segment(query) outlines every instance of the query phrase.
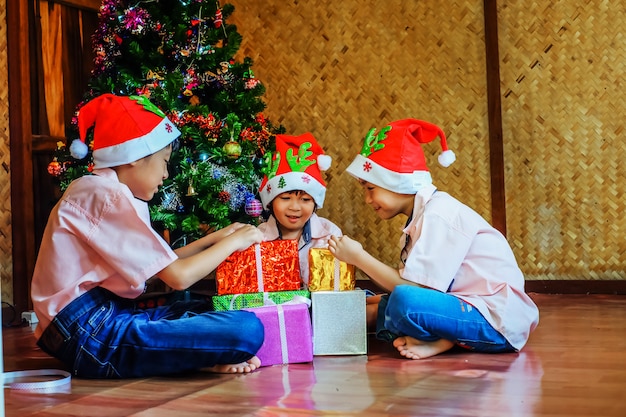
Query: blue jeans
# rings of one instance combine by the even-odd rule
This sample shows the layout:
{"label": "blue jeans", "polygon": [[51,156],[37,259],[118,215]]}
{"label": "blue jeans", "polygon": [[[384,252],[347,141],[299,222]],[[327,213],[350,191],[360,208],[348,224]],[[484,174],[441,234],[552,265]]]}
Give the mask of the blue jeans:
{"label": "blue jeans", "polygon": [[75,376],[89,378],[131,378],[173,374],[221,364],[233,364],[245,361],[254,356],[262,344],[264,337],[264,326],[253,313],[245,311],[212,311],[210,304],[205,301],[178,301],[162,306],[151,308],[138,308],[133,300],[119,297],[104,289],[96,287],[72,302],[61,311],[44,331],[37,343],[44,351],[62,361],[71,368]]}
{"label": "blue jeans", "polygon": [[407,285],[396,286],[389,296],[383,296],[379,304],[377,320],[377,338],[383,340],[390,341],[400,336],[409,336],[421,341],[430,342],[442,339],[452,341],[457,345],[473,351],[489,353],[512,352],[516,351],[501,334],[492,327],[477,309],[460,299],[452,295],[431,289]]}

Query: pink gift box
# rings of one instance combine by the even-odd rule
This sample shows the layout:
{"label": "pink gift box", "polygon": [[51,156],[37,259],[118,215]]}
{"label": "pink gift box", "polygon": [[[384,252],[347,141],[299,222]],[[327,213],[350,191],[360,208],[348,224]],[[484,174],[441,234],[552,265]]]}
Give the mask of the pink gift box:
{"label": "pink gift box", "polygon": [[257,353],[257,357],[261,360],[261,366],[267,366],[279,364],[311,362],[313,358],[312,328],[308,304],[301,303],[299,304],[286,304],[271,306],[267,306],[244,309],[255,313],[264,325],[265,333],[265,339],[260,349]]}

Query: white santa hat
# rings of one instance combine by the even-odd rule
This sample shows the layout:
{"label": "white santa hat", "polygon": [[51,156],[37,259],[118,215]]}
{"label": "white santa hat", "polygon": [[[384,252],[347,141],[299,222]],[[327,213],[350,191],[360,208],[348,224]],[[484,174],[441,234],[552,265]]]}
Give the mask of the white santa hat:
{"label": "white santa hat", "polygon": [[454,153],[448,149],[445,135],[441,128],[431,123],[415,119],[404,119],[391,123],[375,135],[375,129],[371,129],[365,138],[365,142],[360,153],[349,166],[346,171],[357,178],[394,192],[402,194],[416,194],[421,188],[432,183],[432,179],[427,167],[422,144],[430,142],[439,137],[442,150],[438,160],[441,165],[446,167],[452,164],[456,158]]}
{"label": "white santa hat", "polygon": [[118,96],[107,93],[94,98],[79,109],[78,118],[78,125],[80,138],[73,141],[70,147],[70,152],[75,159],[83,159],[87,154],[86,136],[89,129],[94,126],[92,145],[94,169],[119,166],[136,161],[160,150],[171,143],[180,135],[180,131],[175,126],[160,109],[143,96]]}
{"label": "white santa hat", "polygon": [[268,208],[275,197],[284,192],[301,190],[312,196],[318,207],[322,207],[325,199],[326,185],[320,172],[329,169],[333,159],[324,152],[311,133],[306,133],[299,136],[292,136],[280,134],[276,136],[276,152],[265,155],[266,161],[265,175],[260,186],[260,197],[264,208]]}

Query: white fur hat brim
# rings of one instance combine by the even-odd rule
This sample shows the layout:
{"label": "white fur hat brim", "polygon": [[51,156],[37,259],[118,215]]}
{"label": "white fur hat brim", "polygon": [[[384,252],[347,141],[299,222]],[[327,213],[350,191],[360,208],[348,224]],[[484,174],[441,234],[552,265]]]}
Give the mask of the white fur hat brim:
{"label": "white fur hat brim", "polygon": [[259,192],[262,203],[264,208],[268,209],[272,201],[279,195],[285,192],[301,190],[310,195],[314,200],[318,208],[323,207],[326,191],[326,187],[312,176],[304,172],[288,172],[284,174],[277,175],[266,182]]}
{"label": "white fur hat brim", "polygon": [[346,170],[350,174],[358,179],[365,181],[387,190],[402,194],[415,194],[421,189],[427,185],[432,184],[432,178],[429,171],[415,171],[411,173],[401,173],[390,170],[359,154],[355,158]]}

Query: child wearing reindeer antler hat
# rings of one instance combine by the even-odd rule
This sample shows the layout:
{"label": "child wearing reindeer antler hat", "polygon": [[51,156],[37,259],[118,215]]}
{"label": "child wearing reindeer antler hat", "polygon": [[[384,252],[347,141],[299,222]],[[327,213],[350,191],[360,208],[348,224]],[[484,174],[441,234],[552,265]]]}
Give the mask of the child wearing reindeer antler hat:
{"label": "child wearing reindeer antler hat", "polygon": [[103,94],[86,103],[78,112],[79,138],[72,143],[71,152],[78,158],[86,156],[85,138],[93,127],[93,174],[81,177],[72,182],[52,211],[42,239],[31,285],[32,302],[39,322],[35,332],[38,345],[46,352],[64,362],[76,376],[91,378],[133,378],[177,373],[199,369],[223,373],[247,373],[260,366],[260,360],[255,356],[264,339],[264,326],[253,313],[242,311],[214,312],[209,302],[181,301],[151,308],[140,308],[133,300],[144,292],[147,279],[156,276],[173,289],[183,290],[205,277],[232,253],[261,242],[262,234],[252,225],[232,224],[173,251],[151,226],[147,201],[151,200],[168,175],[168,164],[172,151],[172,144],[181,134],[164,113],[144,97]]}
{"label": "child wearing reindeer antler hat", "polygon": [[314,248],[326,248],[331,235],[342,236],[341,229],[330,221],[317,215],[315,211],[323,206],[326,190],[326,185],[320,173],[330,167],[332,160],[330,156],[325,154],[311,133],[306,133],[300,136],[276,135],[276,153],[266,154],[267,166],[259,191],[263,207],[269,214],[267,221],[259,225],[259,229],[263,232],[265,241],[280,240],[298,240],[300,271],[304,286],[308,286],[309,266],[309,249]]}
{"label": "child wearing reindeer antler hat", "polygon": [[368,319],[375,322],[378,338],[391,341],[402,356],[411,359],[421,359],[447,351],[456,345],[477,352],[513,352],[521,349],[538,322],[538,309],[524,290],[524,278],[506,238],[473,210],[434,186],[425,162],[422,145],[439,137],[443,151],[438,160],[446,167],[456,160],[453,152],[448,149],[444,132],[434,124],[414,119],[406,119],[390,123],[377,134],[373,128],[367,135],[362,150],[347,169],[363,186],[366,204],[371,205],[381,219],[387,220],[399,215],[408,217],[403,233],[399,269],[388,266],[367,253],[360,243],[346,236],[330,238],[329,249],[339,259],[354,265],[390,294],[368,298]]}

